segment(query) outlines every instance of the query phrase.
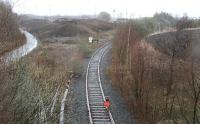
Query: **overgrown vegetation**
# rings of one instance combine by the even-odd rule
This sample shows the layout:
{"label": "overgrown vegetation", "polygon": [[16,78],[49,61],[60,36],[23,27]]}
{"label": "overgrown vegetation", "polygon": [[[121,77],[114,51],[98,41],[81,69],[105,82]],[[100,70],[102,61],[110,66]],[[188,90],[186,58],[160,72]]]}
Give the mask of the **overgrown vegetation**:
{"label": "overgrown vegetation", "polygon": [[[199,124],[200,112],[199,108],[200,106],[200,94],[199,71],[200,67],[199,64],[198,57],[193,56],[193,39],[188,33],[186,37],[181,35],[182,29],[189,27],[184,24],[184,27],[176,28],[178,29],[175,42],[173,45],[166,45],[164,49],[168,49],[169,54],[159,51],[160,49],[156,48],[151,44],[147,42],[143,39],[145,35],[149,33],[149,28],[137,27],[140,26],[145,26],[143,25],[138,25],[138,22],[131,22],[120,26],[117,32],[113,41],[112,58],[112,64],[110,68],[110,73],[112,77],[113,83],[116,87],[118,87],[131,111],[133,112],[138,119],[138,123],[143,124]],[[180,25],[183,21],[179,21],[176,25]],[[186,51],[180,55],[180,51]],[[162,37],[160,42],[158,43],[162,43]]]}
{"label": "overgrown vegetation", "polygon": [[58,123],[59,119],[61,99],[62,99],[64,92],[68,85],[68,84],[72,82],[72,79],[82,75],[83,71],[83,59],[90,57],[93,50],[101,44],[97,44],[99,43],[89,44],[87,40],[89,38],[85,35],[78,37],[74,37],[78,41],[68,44],[67,42],[63,42],[55,41],[51,43],[47,42],[42,42],[36,50],[25,58],[20,61],[15,62],[8,66],[4,65],[1,65],[0,75],[1,85],[0,89],[1,93],[0,110],[0,122],[5,123],[18,123],[22,124],[29,123]]}
{"label": "overgrown vegetation", "polygon": [[91,44],[86,41],[80,41],[78,47],[79,45],[79,49],[81,53],[82,53],[85,58],[90,58],[92,53],[92,51]]}
{"label": "overgrown vegetation", "polygon": [[65,45],[57,43],[53,44],[42,44],[37,50],[26,58],[13,64],[9,66],[5,66],[1,65],[1,76],[0,74],[1,85],[0,89],[1,93],[1,99],[0,106],[1,104],[0,115],[1,113],[0,119],[1,123],[18,123],[22,124],[29,123],[58,123],[59,119],[60,109],[61,100],[67,85],[71,82],[73,74],[82,72],[82,63],[79,63],[82,61],[82,57],[78,50],[76,45]]}

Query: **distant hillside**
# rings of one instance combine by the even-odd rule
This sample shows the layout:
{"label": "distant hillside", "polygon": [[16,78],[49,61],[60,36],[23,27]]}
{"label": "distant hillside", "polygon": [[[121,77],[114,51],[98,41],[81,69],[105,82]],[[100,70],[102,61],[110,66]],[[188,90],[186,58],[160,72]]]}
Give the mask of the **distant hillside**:
{"label": "distant hillside", "polygon": [[111,30],[113,27],[111,23],[109,23],[93,19],[73,19],[61,18],[53,21],[48,19],[43,19],[33,18],[22,16],[21,15],[20,21],[20,25],[25,28],[32,33],[37,35],[39,38],[43,38],[50,37],[48,38],[55,37],[73,37],[77,35],[93,35],[95,36],[98,32]]}
{"label": "distant hillside", "polygon": [[200,45],[200,29],[196,28],[198,29],[193,28],[195,29],[189,29],[191,30],[186,29],[181,31],[175,32],[169,32],[153,35],[147,38],[148,41],[153,44],[154,47],[163,53],[171,56],[173,51],[176,52],[176,57],[184,58],[187,57],[189,49],[189,44],[192,43],[192,52],[193,56],[198,57],[199,59],[200,49],[199,51]]}

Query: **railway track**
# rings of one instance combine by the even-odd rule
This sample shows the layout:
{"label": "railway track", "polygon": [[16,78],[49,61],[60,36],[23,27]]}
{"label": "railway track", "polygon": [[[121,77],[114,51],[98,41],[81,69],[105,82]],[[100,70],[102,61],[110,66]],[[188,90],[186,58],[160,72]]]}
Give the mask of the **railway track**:
{"label": "railway track", "polygon": [[104,56],[105,52],[111,48],[111,44],[106,44],[97,50],[96,51],[91,58],[87,68],[86,79],[86,90],[87,104],[89,115],[90,124],[115,124],[115,123],[111,114],[109,110],[108,112],[103,105],[103,103],[105,100],[105,98],[103,90],[101,85],[100,70],[100,62],[102,57]]}

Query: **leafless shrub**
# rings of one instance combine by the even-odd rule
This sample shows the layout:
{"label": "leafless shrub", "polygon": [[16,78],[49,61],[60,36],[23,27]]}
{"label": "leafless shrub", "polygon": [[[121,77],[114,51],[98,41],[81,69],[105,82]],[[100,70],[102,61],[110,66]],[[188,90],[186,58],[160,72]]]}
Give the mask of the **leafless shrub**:
{"label": "leafless shrub", "polygon": [[157,50],[150,44],[146,42],[141,40],[136,30],[134,30],[134,25],[127,24],[119,29],[113,43],[113,47],[112,64],[110,69],[110,73],[112,77],[113,83],[119,88],[131,111],[135,113],[135,116],[139,118],[139,123],[144,124],[166,124],[164,123],[199,124],[199,102],[200,104],[199,77],[200,68],[198,59],[192,55],[192,41],[191,34],[189,33],[183,36],[182,34],[186,34],[181,31],[177,31],[175,38],[176,38],[175,43],[171,44],[162,49],[168,49],[169,54],[163,54],[163,52]]}

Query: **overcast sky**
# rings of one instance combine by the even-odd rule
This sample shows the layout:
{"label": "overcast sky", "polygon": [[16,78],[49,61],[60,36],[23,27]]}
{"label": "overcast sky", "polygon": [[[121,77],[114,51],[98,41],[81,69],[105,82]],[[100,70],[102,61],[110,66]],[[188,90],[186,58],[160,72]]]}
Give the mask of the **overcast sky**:
{"label": "overcast sky", "polygon": [[92,15],[97,14],[102,11],[106,11],[115,16],[115,17],[120,16],[136,17],[152,16],[156,12],[160,12],[162,11],[167,12],[175,16],[182,16],[186,12],[188,16],[193,17],[200,17],[200,1],[198,0],[9,0],[14,3],[15,3],[14,10],[16,12],[20,14],[25,14],[46,15],[48,16],[53,15],[80,15],[87,14]]}

